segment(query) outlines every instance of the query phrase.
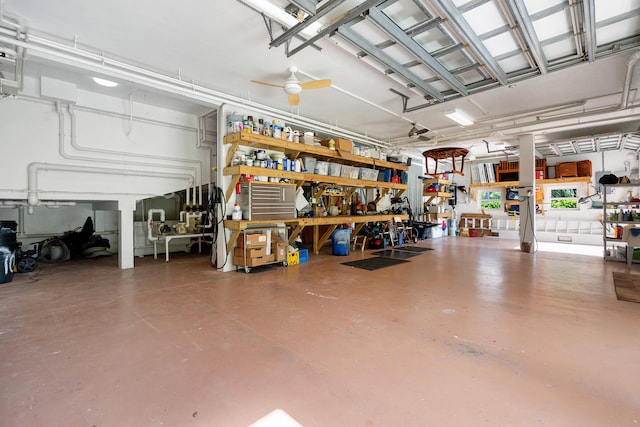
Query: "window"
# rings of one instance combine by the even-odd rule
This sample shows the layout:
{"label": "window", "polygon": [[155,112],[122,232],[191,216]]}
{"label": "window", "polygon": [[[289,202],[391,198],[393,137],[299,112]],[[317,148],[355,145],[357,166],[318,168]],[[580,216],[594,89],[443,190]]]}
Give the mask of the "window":
{"label": "window", "polygon": [[502,191],[480,191],[480,207],[483,209],[500,209],[502,206]]}
{"label": "window", "polygon": [[550,205],[551,209],[577,209],[578,199],[577,195],[578,191],[577,188],[559,188],[550,190]]}

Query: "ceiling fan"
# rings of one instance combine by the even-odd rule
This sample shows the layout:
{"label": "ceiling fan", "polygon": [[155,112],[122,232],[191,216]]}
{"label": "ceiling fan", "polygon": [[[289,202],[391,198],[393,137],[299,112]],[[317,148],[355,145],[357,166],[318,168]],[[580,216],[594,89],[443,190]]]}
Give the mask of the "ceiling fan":
{"label": "ceiling fan", "polygon": [[412,123],[412,127],[408,133],[408,137],[413,137],[417,136],[419,140],[428,141],[432,139],[422,134],[428,133],[430,130],[426,128],[420,129],[419,130],[416,126],[416,122]]}
{"label": "ceiling fan", "polygon": [[317,80],[313,80],[305,82],[299,82],[299,81],[295,74],[299,70],[294,66],[289,67],[290,74],[284,84],[284,85],[254,80],[251,80],[252,82],[268,86],[281,87],[288,95],[288,104],[294,106],[299,104],[300,100],[299,94],[304,90],[307,90],[325,88],[331,86],[332,82],[328,79]]}

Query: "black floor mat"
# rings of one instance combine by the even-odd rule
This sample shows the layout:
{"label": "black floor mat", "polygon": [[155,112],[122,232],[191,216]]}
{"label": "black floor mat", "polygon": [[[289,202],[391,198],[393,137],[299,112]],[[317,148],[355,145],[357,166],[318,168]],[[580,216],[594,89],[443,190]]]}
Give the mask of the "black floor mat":
{"label": "black floor mat", "polygon": [[401,259],[405,259],[413,257],[419,255],[419,253],[414,253],[407,251],[402,251],[397,249],[387,249],[371,253],[374,255]]}
{"label": "black floor mat", "polygon": [[344,265],[372,271],[383,268],[404,263],[408,262],[410,261],[395,258],[385,257],[373,257],[375,258],[370,258],[342,263]]}
{"label": "black floor mat", "polygon": [[421,252],[430,251],[434,249],[432,248],[414,246],[401,246],[399,247],[395,247],[396,250],[408,251],[413,252]]}

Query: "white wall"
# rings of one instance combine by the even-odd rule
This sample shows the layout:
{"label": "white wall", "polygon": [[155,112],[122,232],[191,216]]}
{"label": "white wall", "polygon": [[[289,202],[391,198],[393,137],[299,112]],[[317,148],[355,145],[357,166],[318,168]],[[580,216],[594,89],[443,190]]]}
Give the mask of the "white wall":
{"label": "white wall", "polygon": [[[113,232],[119,223],[118,206],[134,207],[137,200],[182,190],[190,186],[210,183],[212,151],[210,146],[198,142],[198,117],[144,103],[145,95],[143,91],[137,91],[132,101],[78,90],[70,110],[64,102],[57,106],[54,100],[40,98],[40,80],[25,79],[24,97],[0,99],[0,146],[2,151],[0,173],[0,202],[9,204],[13,201],[24,204],[32,192],[32,214],[26,213],[22,219],[21,229],[24,237],[60,234],[68,230],[82,225],[87,216],[92,216],[97,233],[108,230],[113,252],[118,250],[118,238]],[[0,209],[0,219],[20,220],[23,213],[17,208]],[[50,201],[74,201],[78,206],[52,209],[43,206]],[[94,208],[92,203],[99,201],[116,201],[109,209],[104,209],[104,205]],[[122,215],[134,217],[132,209]],[[133,234],[132,226],[125,232]],[[31,181],[28,172],[31,164]],[[128,120],[133,112],[133,121]]]}

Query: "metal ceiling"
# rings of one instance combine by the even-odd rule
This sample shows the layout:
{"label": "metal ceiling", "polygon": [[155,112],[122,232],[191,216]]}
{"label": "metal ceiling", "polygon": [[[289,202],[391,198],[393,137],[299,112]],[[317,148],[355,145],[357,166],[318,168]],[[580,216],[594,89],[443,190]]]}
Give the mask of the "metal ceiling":
{"label": "metal ceiling", "polygon": [[[583,62],[593,62],[605,56],[640,46],[640,0],[595,1],[591,0],[371,0],[364,1],[316,0],[292,0],[285,9],[297,12],[302,9],[306,18],[273,41],[272,46],[287,45],[287,56],[293,56],[324,36],[339,37],[357,48],[359,57],[369,59],[387,75],[401,82],[427,101],[419,105],[409,106],[406,95],[399,94],[406,112],[454,99],[499,86],[510,85],[527,78],[556,71]],[[305,40],[299,36],[313,21],[323,24],[317,35]]]}
{"label": "metal ceiling", "polygon": [[[279,5],[301,21],[270,42],[272,47],[284,45],[288,57],[293,56],[323,37],[339,38],[355,48],[355,55],[397,82],[401,83],[424,101],[414,102],[407,95],[391,89],[399,97],[404,113],[410,112],[501,86],[511,86],[522,80],[564,69],[580,63],[596,61],[609,55],[640,46],[640,0],[370,0],[362,1],[324,0],[281,0]],[[620,131],[607,134],[549,141],[545,135],[536,135],[538,156],[557,157],[611,150],[630,150],[640,153],[640,132]],[[302,32],[313,24],[320,27],[316,34],[305,38]]]}
{"label": "metal ceiling", "polygon": [[546,158],[558,157],[617,150],[629,150],[640,154],[640,133],[617,133],[615,134],[584,137],[561,141],[536,141],[536,150]]}

